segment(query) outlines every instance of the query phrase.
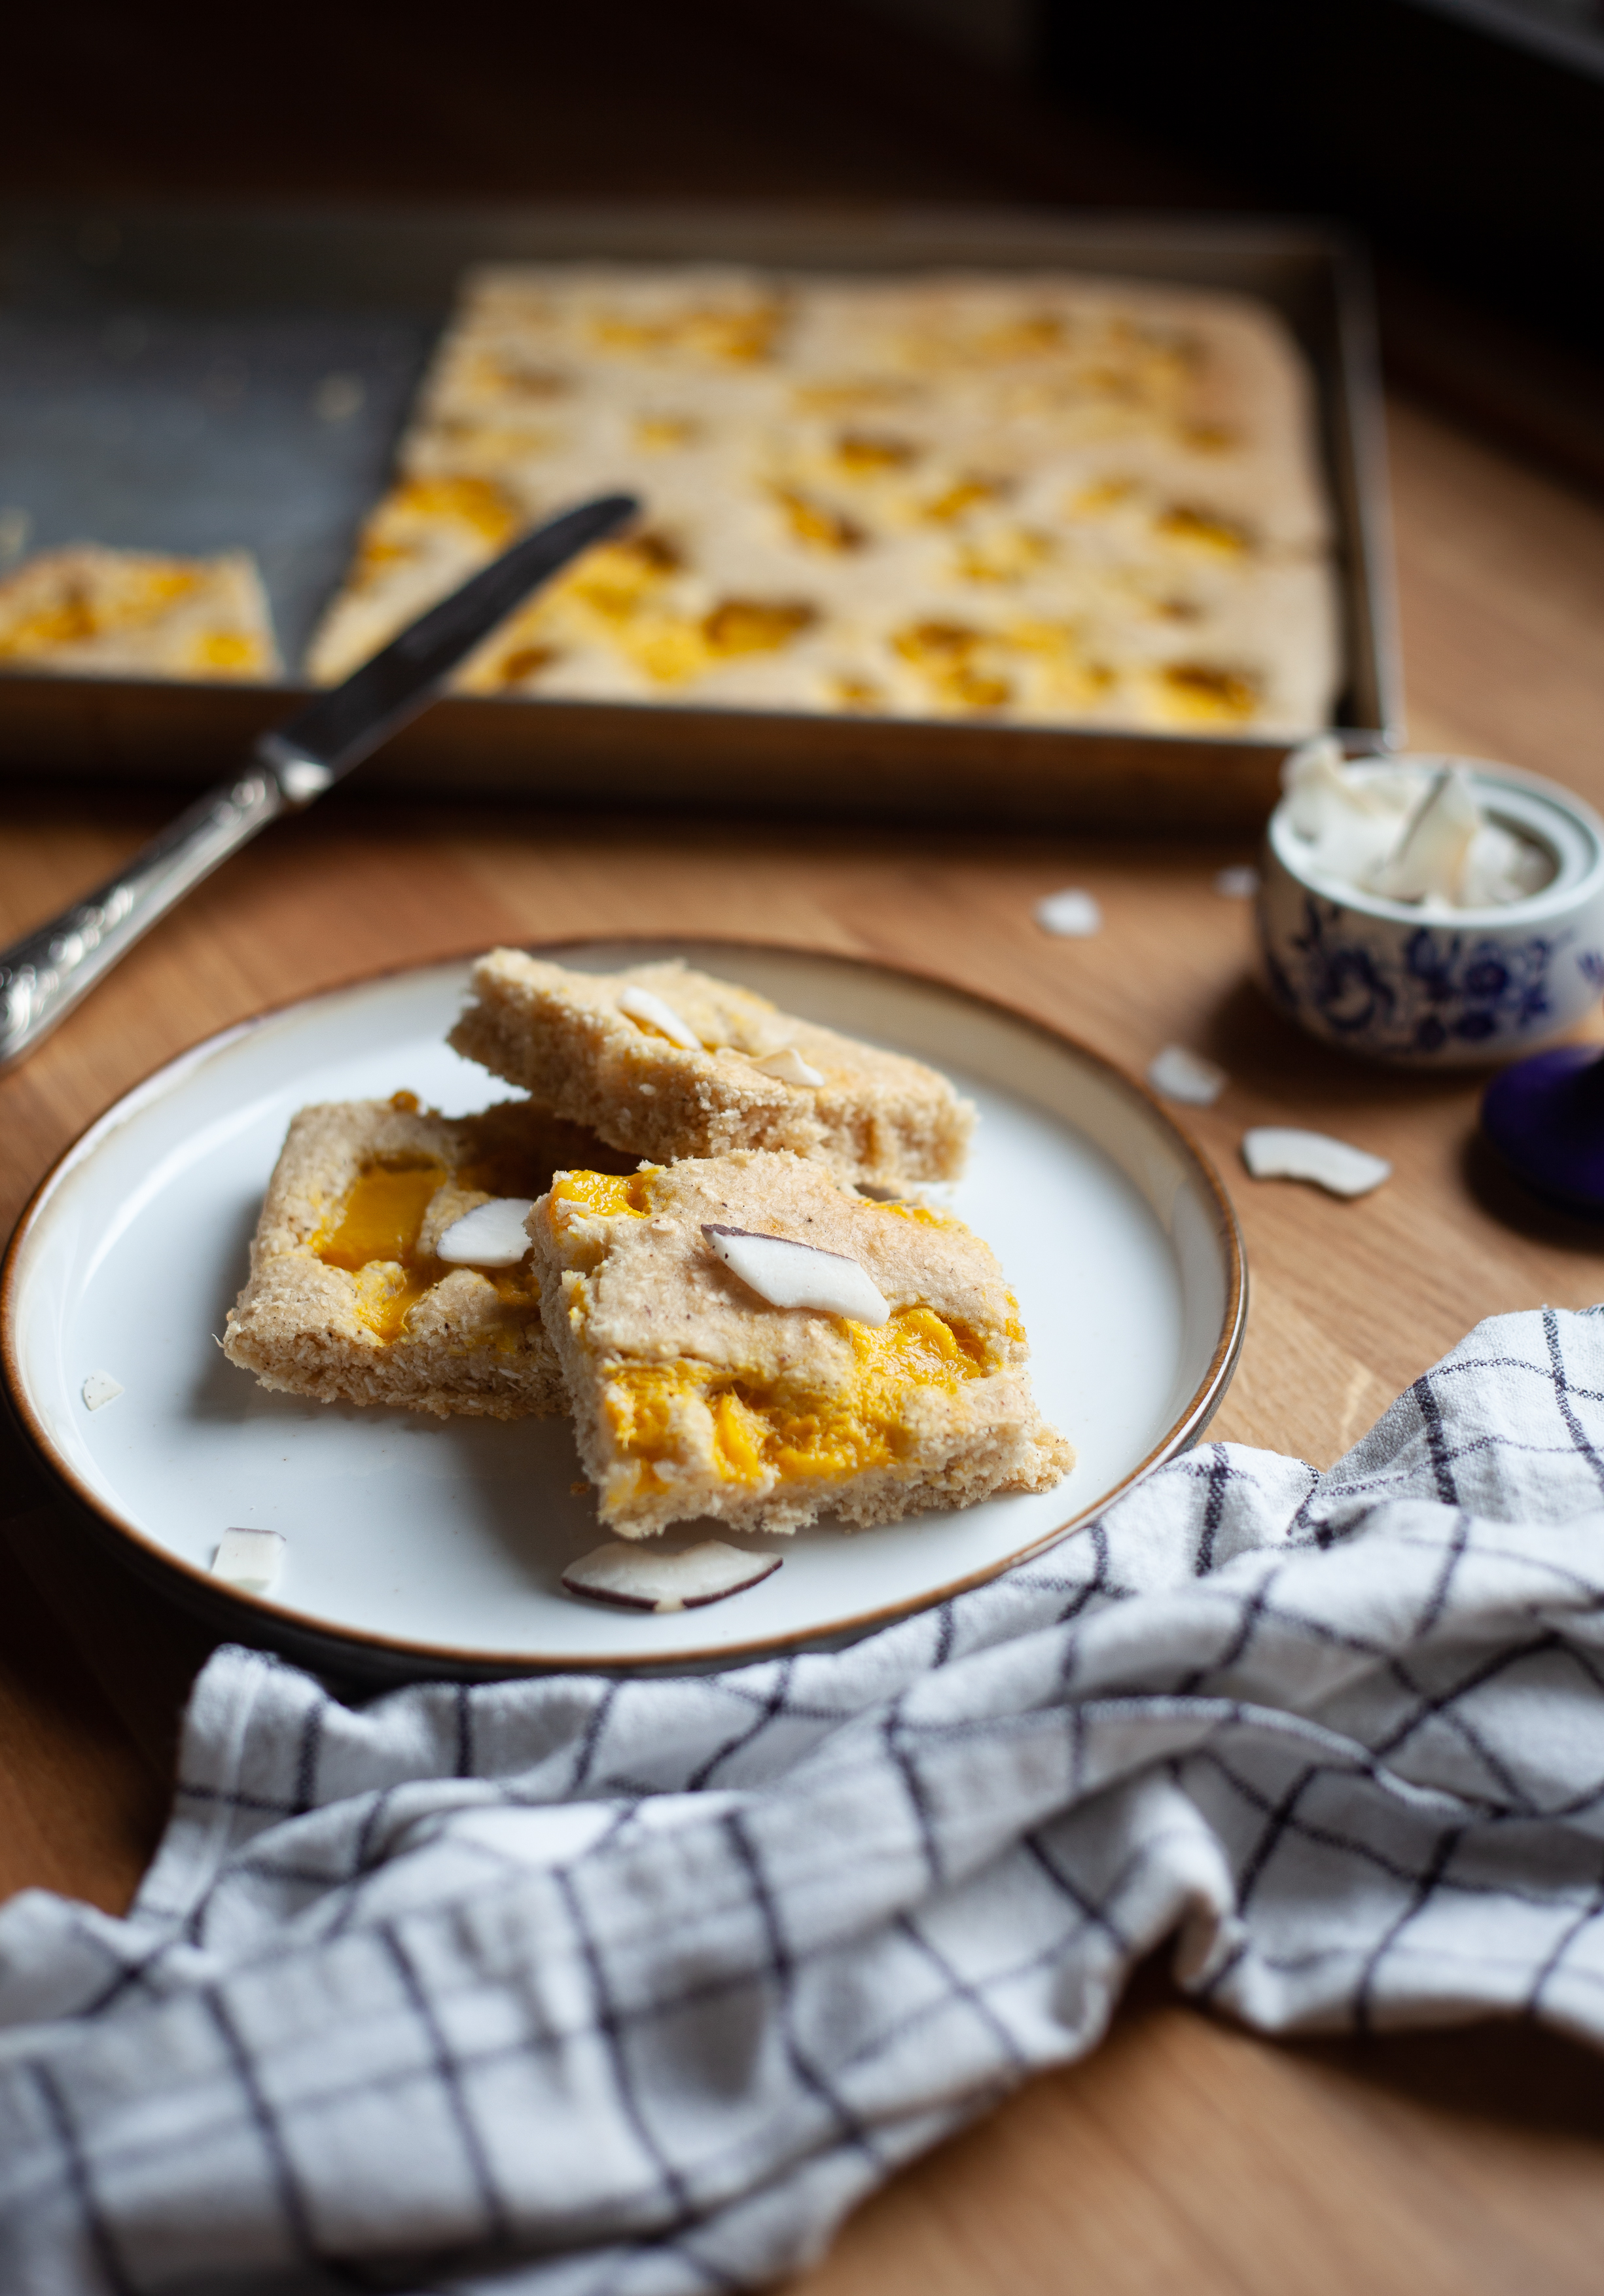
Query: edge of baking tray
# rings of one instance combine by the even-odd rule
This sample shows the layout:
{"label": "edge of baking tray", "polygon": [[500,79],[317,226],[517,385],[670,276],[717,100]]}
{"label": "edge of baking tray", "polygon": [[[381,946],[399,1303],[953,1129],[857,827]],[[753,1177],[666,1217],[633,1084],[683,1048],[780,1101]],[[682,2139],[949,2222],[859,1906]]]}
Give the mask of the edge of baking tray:
{"label": "edge of baking tray", "polygon": [[[364,765],[349,794],[424,799],[521,799],[558,806],[930,824],[1258,832],[1276,801],[1290,740],[1150,734],[945,719],[848,718],[653,703],[593,703],[447,694]],[[8,676],[0,681],[0,779],[38,778],[201,785],[216,780],[256,738],[311,697],[311,688],[221,685],[198,708],[196,688],[174,682]],[[1376,747],[1378,730],[1346,728],[1338,736],[1355,751]]]}
{"label": "edge of baking tray", "polygon": [[[510,207],[384,209],[281,204],[207,209],[10,201],[0,204],[0,245],[20,276],[28,247],[47,249],[91,298],[112,291],[220,308],[388,307],[445,317],[455,278],[474,259],[721,258],[788,267],[884,270],[929,265],[1081,268],[1257,294],[1282,313],[1307,354],[1316,380],[1321,446],[1336,512],[1347,679],[1343,736],[1354,748],[1401,740],[1402,707],[1379,368],[1368,270],[1361,250],[1338,229],[1316,220],[930,208]],[[370,789],[610,803],[1117,827],[1256,829],[1274,802],[1288,740],[829,715],[678,704],[563,702],[537,698],[450,696],[374,757],[362,775]],[[207,782],[296,702],[298,688],[10,673],[0,690],[0,776]]]}

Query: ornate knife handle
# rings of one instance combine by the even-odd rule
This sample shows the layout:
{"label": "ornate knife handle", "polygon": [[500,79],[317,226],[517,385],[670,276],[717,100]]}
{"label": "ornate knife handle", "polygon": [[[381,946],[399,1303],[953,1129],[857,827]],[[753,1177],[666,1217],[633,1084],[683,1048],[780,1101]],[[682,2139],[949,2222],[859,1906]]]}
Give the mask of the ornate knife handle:
{"label": "ornate knife handle", "polygon": [[281,813],[307,806],[430,703],[453,669],[522,600],[577,555],[639,514],[635,496],[614,494],[579,504],[530,531],[403,631],[339,686],[323,692],[288,724],[258,738],[244,772],[193,804],[110,882],[0,955],[0,1070],[21,1059],[167,910]]}
{"label": "ornate knife handle", "polygon": [[293,752],[270,734],[258,745],[251,764],[233,782],[218,785],[191,806],[108,882],[0,954],[0,1070],[22,1058],[58,1023],[104,972],[181,898],[280,815],[310,801],[331,779],[326,768]]}

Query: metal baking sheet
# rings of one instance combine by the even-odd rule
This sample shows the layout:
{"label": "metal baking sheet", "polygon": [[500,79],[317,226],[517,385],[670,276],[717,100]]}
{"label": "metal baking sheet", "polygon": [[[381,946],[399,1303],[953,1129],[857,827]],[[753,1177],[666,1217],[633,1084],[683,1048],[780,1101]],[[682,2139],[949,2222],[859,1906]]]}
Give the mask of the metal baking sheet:
{"label": "metal baking sheet", "polygon": [[[1313,225],[1006,212],[590,209],[95,209],[0,206],[0,556],[79,539],[187,552],[248,545],[261,562],[286,660],[294,664],[345,567],[360,520],[381,490],[409,402],[465,267],[479,259],[728,259],[799,270],[1063,269],[1247,291],[1283,314],[1316,375],[1322,448],[1336,515],[1346,674],[1338,718],[1356,741],[1396,740],[1401,724],[1379,385],[1363,263],[1342,240]],[[1270,808],[1284,741],[673,706],[452,696],[438,704],[364,766],[359,786],[595,802],[1149,828],[1256,826]],[[304,688],[11,674],[0,679],[0,775],[41,780],[98,777],[205,783],[227,771],[255,733],[290,713]]]}

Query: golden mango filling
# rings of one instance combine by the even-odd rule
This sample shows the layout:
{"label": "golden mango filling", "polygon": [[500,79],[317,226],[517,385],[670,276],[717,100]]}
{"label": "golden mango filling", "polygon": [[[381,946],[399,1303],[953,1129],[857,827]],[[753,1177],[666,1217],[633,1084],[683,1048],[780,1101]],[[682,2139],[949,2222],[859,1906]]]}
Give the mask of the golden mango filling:
{"label": "golden mango filling", "polygon": [[410,525],[421,529],[445,522],[458,525],[494,549],[511,540],[520,523],[519,509],[502,488],[490,480],[471,475],[454,474],[445,476],[416,476],[405,479],[382,507],[374,529],[402,533]]}
{"label": "golden mango filling", "polygon": [[324,1263],[355,1272],[374,1262],[406,1262],[413,1253],[427,1208],[446,1177],[446,1167],[432,1160],[411,1165],[377,1165],[360,1175],[344,1201],[337,1225],[315,1238],[314,1248]]}
{"label": "golden mango filling", "polygon": [[[310,1248],[323,1264],[346,1270],[356,1277],[356,1314],[387,1345],[404,1337],[410,1311],[433,1286],[454,1271],[447,1264],[419,1250],[421,1233],[431,1202],[443,1185],[491,1195],[524,1193],[515,1159],[503,1156],[454,1168],[435,1159],[398,1157],[376,1163],[360,1173],[334,1214],[310,1240]],[[481,1271],[507,1307],[522,1311],[526,1322],[538,1314],[538,1293],[515,1267]],[[505,1330],[491,1344],[514,1346],[517,1332]]]}
{"label": "golden mango filling", "polygon": [[133,569],[115,588],[96,595],[84,584],[69,581],[61,586],[53,599],[0,630],[0,655],[21,658],[152,623],[196,587],[196,576],[180,566]]}
{"label": "golden mango filling", "polygon": [[905,467],[918,459],[921,450],[915,442],[894,437],[857,432],[842,432],[835,441],[834,458],[842,470],[854,476],[872,476]]}
{"label": "golden mango filling", "polygon": [[765,361],[773,355],[785,314],[779,304],[760,303],[724,308],[705,307],[646,316],[615,311],[600,313],[592,320],[592,331],[598,346],[613,354],[644,356],[679,355],[716,364],[744,365]]}
{"label": "golden mango filling", "polygon": [[570,1170],[557,1177],[551,1192],[552,1204],[571,1204],[595,1217],[643,1216],[650,1204],[650,1184],[655,1176],[652,1168],[623,1177],[593,1170]]}
{"label": "golden mango filling", "polygon": [[855,520],[797,488],[777,486],[773,490],[774,500],[783,512],[792,538],[814,547],[838,553],[856,550],[868,541],[867,532]]}
{"label": "golden mango filling", "polygon": [[1248,672],[1197,661],[1167,664],[1158,673],[1156,683],[1165,710],[1179,722],[1204,725],[1230,725],[1244,723],[1254,716],[1260,698],[1256,684]]}
{"label": "golden mango filling", "polygon": [[953,708],[980,709],[999,708],[1013,697],[1012,674],[1017,665],[1027,667],[1050,695],[1077,703],[1095,702],[1117,684],[1117,672],[1086,653],[1081,634],[1075,625],[1032,619],[986,629],[958,622],[925,621],[896,632],[891,642],[898,655],[921,676],[937,701]]}
{"label": "golden mango filling", "polygon": [[1007,490],[1003,482],[976,478],[968,478],[957,480],[923,505],[921,514],[929,522],[951,523],[963,519],[970,511],[998,500]]}
{"label": "golden mango filling", "polygon": [[726,595],[705,611],[680,611],[668,586],[684,564],[676,544],[649,531],[597,546],[585,554],[574,570],[514,620],[489,657],[478,664],[468,683],[481,689],[517,684],[562,657],[565,642],[579,636],[601,636],[659,685],[675,685],[700,676],[714,665],[738,656],[782,650],[818,619],[816,609],[806,601]]}
{"label": "golden mango filling", "polygon": [[1168,539],[1227,556],[1237,556],[1250,548],[1249,536],[1241,525],[1214,512],[1186,504],[1177,504],[1164,512],[1156,521],[1158,531]]}
{"label": "golden mango filling", "polygon": [[417,1257],[419,1234],[430,1201],[448,1176],[445,1165],[430,1161],[405,1166],[376,1166],[360,1175],[345,1199],[334,1226],[323,1228],[312,1240],[312,1249],[323,1264],[342,1268],[356,1276],[356,1314],[387,1344],[401,1337],[411,1308],[446,1271],[442,1263]]}
{"label": "golden mango filling", "polygon": [[741,1484],[843,1479],[896,1462],[910,1447],[905,1413],[910,1391],[926,1388],[949,1396],[995,1367],[979,1339],[921,1305],[897,1309],[883,1328],[846,1324],[852,1351],[852,1371],[844,1388],[826,1393],[758,1382],[712,1365],[683,1359],[662,1365],[616,1364],[606,1368],[602,1411],[618,1449],[650,1486],[659,1464],[703,1451],[710,1431],[712,1464],[722,1481]]}
{"label": "golden mango filling", "polygon": [[1055,554],[1049,537],[1022,527],[993,533],[964,545],[954,556],[953,570],[959,578],[970,582],[1002,585],[1014,584],[1024,580]]}

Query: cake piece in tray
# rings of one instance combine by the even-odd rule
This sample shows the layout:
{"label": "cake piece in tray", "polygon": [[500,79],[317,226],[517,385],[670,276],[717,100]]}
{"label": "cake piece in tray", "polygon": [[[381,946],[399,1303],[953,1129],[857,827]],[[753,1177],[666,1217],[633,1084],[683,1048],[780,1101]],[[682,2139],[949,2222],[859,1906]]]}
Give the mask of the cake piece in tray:
{"label": "cake piece in tray", "polygon": [[957,1220],[917,1206],[870,1202],[840,1184],[823,1164],[787,1152],[742,1152],[615,1177],[585,1169],[561,1172],[529,1218],[548,1328],[563,1367],[582,1463],[598,1492],[602,1520],[626,1538],[645,1538],[684,1520],[711,1515],[738,1532],[791,1532],[825,1514],[855,1527],[1054,1485],[1074,1463],[1071,1448],[1043,1420],[1032,1396],[1017,1304],[989,1248]]}
{"label": "cake piece in tray", "polygon": [[245,551],[201,559],[84,544],[39,553],[0,582],[0,668],[87,675],[173,677],[187,680],[257,680],[276,677],[281,667],[267,601],[255,562]]}
{"label": "cake piece in tray", "polygon": [[747,1149],[790,1151],[822,1160],[847,1183],[892,1193],[958,1177],[966,1154],[975,1111],[944,1077],[912,1058],[883,1051],[786,1014],[757,994],[674,962],[641,964],[607,973],[585,972],[504,948],[482,958],[472,973],[472,1000],[448,1038],[454,1048],[616,1146],[659,1162]]}
{"label": "cake piece in tray", "polygon": [[411,1094],[390,1101],[323,1104],[296,1115],[270,1184],[251,1247],[250,1279],[227,1319],[224,1351],[267,1387],[325,1400],[505,1418],[567,1410],[558,1363],[541,1321],[537,1279],[526,1262],[525,1216],[558,1167],[581,1157],[614,1171],[631,1166],[589,1135],[520,1101],[455,1119],[421,1110]]}
{"label": "cake piece in tray", "polygon": [[1307,733],[1328,722],[1342,674],[1338,604],[1313,373],[1282,320],[1253,298],[1176,284],[1056,272],[772,275],[732,266],[566,263],[487,266],[470,274],[401,445],[392,488],[372,513],[307,660],[314,678],[333,683],[526,525],[588,495],[625,486],[651,505],[648,528],[600,545],[508,619],[457,674],[460,689],[580,700],[1196,733]]}

